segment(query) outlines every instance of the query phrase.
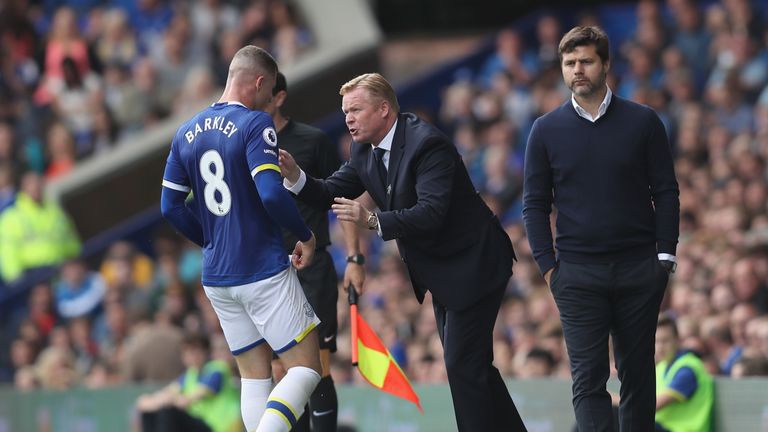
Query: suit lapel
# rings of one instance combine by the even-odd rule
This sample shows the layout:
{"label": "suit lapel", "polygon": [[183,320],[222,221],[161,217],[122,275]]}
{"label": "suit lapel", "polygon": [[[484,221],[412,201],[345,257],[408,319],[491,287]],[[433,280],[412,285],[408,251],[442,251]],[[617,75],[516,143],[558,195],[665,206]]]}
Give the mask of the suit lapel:
{"label": "suit lapel", "polygon": [[390,151],[390,157],[387,172],[387,180],[385,193],[386,197],[387,209],[391,209],[394,193],[393,189],[397,179],[399,165],[404,154],[406,118],[405,116],[399,115],[398,123],[397,126]]}

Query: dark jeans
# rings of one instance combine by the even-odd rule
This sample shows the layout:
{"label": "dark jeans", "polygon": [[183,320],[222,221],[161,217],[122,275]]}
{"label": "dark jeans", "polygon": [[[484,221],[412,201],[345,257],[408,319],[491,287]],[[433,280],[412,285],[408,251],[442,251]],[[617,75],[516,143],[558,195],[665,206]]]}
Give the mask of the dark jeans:
{"label": "dark jeans", "polygon": [[212,432],[212,429],[200,419],[192,416],[185,411],[172,406],[168,406],[156,411],[143,413],[141,416],[142,432]]}
{"label": "dark jeans", "polygon": [[625,432],[646,432],[655,430],[655,373],[654,350],[656,325],[660,306],[668,280],[668,274],[654,255],[644,260],[603,264],[584,264],[559,261],[551,277],[551,289],[560,314],[573,380],[573,403],[579,431],[600,432],[611,432],[611,398],[605,387],[609,376],[609,356],[608,335],[612,336],[616,365],[621,383],[619,413],[620,431]]}

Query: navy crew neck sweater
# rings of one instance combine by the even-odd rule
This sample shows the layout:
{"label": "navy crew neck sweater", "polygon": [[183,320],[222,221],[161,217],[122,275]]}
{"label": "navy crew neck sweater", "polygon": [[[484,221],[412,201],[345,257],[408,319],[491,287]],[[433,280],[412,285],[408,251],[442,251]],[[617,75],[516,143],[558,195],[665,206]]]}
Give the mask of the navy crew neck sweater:
{"label": "navy crew neck sweater", "polygon": [[670,148],[663,124],[652,109],[613,95],[606,113],[593,123],[577,114],[570,99],[558,108],[536,120],[531,131],[526,151],[525,166],[523,218],[534,257],[543,275],[556,264],[549,215],[553,204],[557,211],[555,244],[559,260],[580,263],[609,263],[645,258],[656,253],[675,254],[679,231],[679,192]]}

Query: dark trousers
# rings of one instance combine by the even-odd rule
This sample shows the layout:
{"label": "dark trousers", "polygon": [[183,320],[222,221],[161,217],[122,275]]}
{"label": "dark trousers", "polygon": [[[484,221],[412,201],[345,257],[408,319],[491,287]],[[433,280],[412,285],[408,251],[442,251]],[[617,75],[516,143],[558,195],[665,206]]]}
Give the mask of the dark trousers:
{"label": "dark trousers", "polygon": [[609,376],[609,356],[608,335],[612,337],[616,366],[620,383],[619,423],[621,432],[642,432],[653,431],[655,427],[655,367],[654,356],[655,332],[660,306],[668,280],[668,275],[655,256],[638,261],[603,264],[581,264],[559,261],[551,277],[551,289],[559,310],[569,357],[573,383],[573,403],[578,427],[581,432],[607,432],[611,430],[611,398],[605,387]]}
{"label": "dark trousers", "polygon": [[462,432],[499,431],[520,432],[526,429],[497,368],[492,365],[493,357],[492,332],[501,303],[504,291],[504,286],[469,308],[459,311],[447,310],[433,298],[433,303],[439,335],[443,344],[446,367],[458,429]]}
{"label": "dark trousers", "polygon": [[142,432],[212,432],[211,428],[200,419],[192,416],[185,411],[173,406],[168,406],[155,411],[142,413],[141,418],[142,428]]}

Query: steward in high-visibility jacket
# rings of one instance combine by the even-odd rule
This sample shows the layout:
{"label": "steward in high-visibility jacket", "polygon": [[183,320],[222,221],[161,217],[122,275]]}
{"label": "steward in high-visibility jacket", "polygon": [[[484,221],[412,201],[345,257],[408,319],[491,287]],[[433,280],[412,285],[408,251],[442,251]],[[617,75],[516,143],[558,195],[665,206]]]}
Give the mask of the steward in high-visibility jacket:
{"label": "steward in high-visibility jacket", "polygon": [[187,409],[190,415],[200,418],[211,427],[213,432],[232,432],[237,431],[241,428],[240,396],[239,389],[235,387],[230,365],[225,360],[211,360],[205,364],[201,370],[187,369],[182,379],[181,393],[185,395],[192,395],[204,388],[206,396],[191,404]]}
{"label": "steward in high-visibility jacket", "polygon": [[714,383],[702,360],[694,353],[680,350],[675,322],[668,318],[662,318],[657,326],[656,339],[656,353],[657,357],[656,374],[656,416],[657,430],[672,432],[710,432],[712,427],[712,410],[714,402]]}
{"label": "steward in high-visibility jacket", "polygon": [[154,393],[146,394],[138,398],[136,406],[141,415],[142,432],[163,432],[169,430],[191,432],[241,432],[242,428],[239,391],[234,382],[231,368],[227,360],[219,359],[208,360],[210,348],[207,336],[192,334],[186,336],[182,345],[181,355],[186,369],[180,377]]}
{"label": "steward in high-visibility jacket", "polygon": [[74,227],[71,221],[59,205],[42,197],[43,179],[36,173],[28,173],[23,178],[21,191],[17,195],[15,203],[0,214],[0,275],[4,281],[9,282],[16,280],[28,269],[58,264],[79,254],[81,245]]}

